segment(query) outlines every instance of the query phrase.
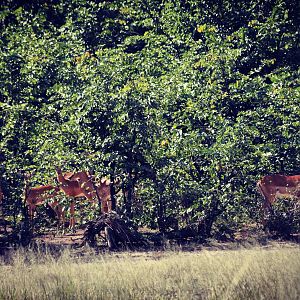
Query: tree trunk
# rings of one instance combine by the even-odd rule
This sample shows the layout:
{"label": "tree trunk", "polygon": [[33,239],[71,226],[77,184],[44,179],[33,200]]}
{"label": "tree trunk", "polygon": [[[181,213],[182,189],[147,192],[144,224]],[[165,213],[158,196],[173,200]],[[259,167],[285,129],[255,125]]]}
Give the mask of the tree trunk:
{"label": "tree trunk", "polygon": [[131,187],[129,187],[127,193],[126,201],[125,205],[126,211],[126,216],[130,219],[132,219],[132,191]]}
{"label": "tree trunk", "polygon": [[133,193],[136,180],[135,176],[132,175],[132,171],[131,169],[128,173],[128,182],[124,192],[127,194],[127,197],[123,198],[125,199],[125,203],[126,215],[129,219],[132,219],[132,207]]}
{"label": "tree trunk", "polygon": [[116,211],[116,200],[115,195],[114,180],[115,179],[113,175],[110,175],[110,187],[111,203],[112,205],[111,206],[113,211]]}
{"label": "tree trunk", "polygon": [[163,195],[164,188],[161,183],[158,183],[158,190],[159,194],[158,199],[158,205],[157,209],[158,217],[158,223],[159,231],[163,233],[165,233],[166,228],[165,227],[165,205]]}
{"label": "tree trunk", "polygon": [[213,199],[210,205],[209,209],[204,218],[199,224],[198,227],[198,233],[201,238],[205,239],[211,236],[211,232],[213,223],[215,222],[217,218],[222,212],[222,210],[218,208],[219,204],[219,201],[217,200],[218,196],[217,194],[215,197],[215,199]]}
{"label": "tree trunk", "polygon": [[109,249],[112,250],[117,248],[117,244],[114,237],[114,233],[112,229],[108,226],[106,226],[104,232],[105,230],[106,241],[107,239],[107,244]]}
{"label": "tree trunk", "polygon": [[22,246],[26,246],[30,243],[32,236],[32,224],[30,224],[29,216],[28,215],[28,211],[26,203],[26,200],[28,195],[29,185],[28,181],[24,177],[24,191],[22,197],[22,207],[23,221],[20,222],[20,227],[18,237],[19,235],[19,242]]}
{"label": "tree trunk", "polygon": [[163,202],[163,198],[160,194],[158,197],[158,212],[157,217],[158,228],[160,232],[165,233],[166,229],[165,222],[165,206]]}

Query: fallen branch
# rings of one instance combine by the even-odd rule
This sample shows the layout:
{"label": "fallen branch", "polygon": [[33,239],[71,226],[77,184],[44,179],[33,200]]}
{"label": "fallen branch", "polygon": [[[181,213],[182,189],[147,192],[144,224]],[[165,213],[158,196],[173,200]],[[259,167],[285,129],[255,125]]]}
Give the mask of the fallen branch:
{"label": "fallen branch", "polygon": [[84,242],[93,247],[97,247],[97,241],[96,237],[102,232],[105,232],[105,236],[107,244],[110,249],[119,249],[117,248],[133,249],[136,247],[144,246],[142,247],[148,246],[148,243],[143,236],[134,229],[131,223],[128,219],[123,219],[115,212],[110,212],[100,216],[96,220],[89,222],[84,234]]}

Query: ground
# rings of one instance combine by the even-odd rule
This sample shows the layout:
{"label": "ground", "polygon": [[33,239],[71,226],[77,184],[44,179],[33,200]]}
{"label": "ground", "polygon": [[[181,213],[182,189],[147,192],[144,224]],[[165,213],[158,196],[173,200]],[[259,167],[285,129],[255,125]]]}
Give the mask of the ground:
{"label": "ground", "polygon": [[48,245],[52,245],[71,246],[75,246],[73,247],[79,246],[82,244],[83,240],[84,229],[77,229],[75,233],[55,234],[54,232],[50,233],[46,233],[35,238],[34,237],[34,241]]}
{"label": "ground", "polygon": [[[224,250],[246,248],[256,246],[264,248],[271,247],[275,244],[288,245],[294,246],[300,244],[300,234],[294,237],[292,241],[277,240],[275,241],[269,238],[266,233],[254,226],[248,226],[235,233],[234,239],[223,240],[209,239],[204,243],[199,243],[189,240],[184,240],[166,239],[158,245],[151,243],[150,248],[148,249],[139,249],[140,252],[152,250],[158,253],[165,250],[181,250],[186,251],[213,250]],[[44,248],[51,248],[54,250],[61,250],[67,248],[72,249],[77,253],[85,253],[88,247],[84,247],[84,228],[80,228],[73,233],[69,232],[63,233],[58,233],[54,230],[41,234],[35,236],[32,241],[32,245]],[[141,227],[139,231],[144,234],[153,235],[158,233]],[[108,251],[104,238],[102,241],[102,246],[96,251]],[[12,248],[6,246],[1,249],[1,254]]]}
{"label": "ground", "polygon": [[[159,251],[170,250],[196,251],[201,250],[223,250],[245,248],[256,246],[267,248],[275,245],[290,245],[292,246],[299,245],[300,241],[300,234],[291,241],[279,240],[273,240],[268,237],[266,233],[254,227],[247,227],[236,233],[233,240],[223,240],[209,239],[204,243],[199,243],[188,241],[179,242],[178,240],[166,240],[158,246],[150,246],[150,250]],[[35,242],[47,246],[56,246],[60,248],[69,247],[79,250],[81,249],[84,253],[84,247],[82,247],[84,241],[83,237],[84,233],[84,229],[77,229],[75,233],[68,233],[55,235],[52,233],[44,234],[39,236],[34,239]],[[106,251],[107,249],[104,240],[102,250]],[[144,228],[139,231],[146,233]],[[150,234],[154,234],[156,233],[150,230]],[[138,250],[143,252],[143,249]]]}

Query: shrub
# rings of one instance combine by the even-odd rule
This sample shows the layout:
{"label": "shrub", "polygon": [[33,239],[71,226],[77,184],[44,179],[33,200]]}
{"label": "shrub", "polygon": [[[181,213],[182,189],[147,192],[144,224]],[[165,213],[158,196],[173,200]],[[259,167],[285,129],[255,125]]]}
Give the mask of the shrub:
{"label": "shrub", "polygon": [[273,204],[272,209],[270,213],[267,218],[267,227],[271,233],[277,237],[281,237],[288,238],[292,235],[300,232],[300,199],[282,198],[284,199],[279,199]]}

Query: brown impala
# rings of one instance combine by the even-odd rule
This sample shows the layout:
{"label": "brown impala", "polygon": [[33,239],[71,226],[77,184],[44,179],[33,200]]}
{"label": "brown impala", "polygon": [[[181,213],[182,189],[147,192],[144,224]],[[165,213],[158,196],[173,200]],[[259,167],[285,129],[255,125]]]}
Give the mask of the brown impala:
{"label": "brown impala", "polygon": [[[32,220],[36,211],[36,207],[40,205],[43,205],[47,199],[55,198],[54,197],[58,195],[59,189],[60,188],[50,185],[44,185],[46,186],[42,186],[30,188],[26,189],[25,194],[25,200],[27,207],[28,205],[29,215],[30,219]],[[58,228],[60,224],[64,226],[65,220],[65,214],[64,207],[62,207],[56,199],[52,199],[54,200],[48,203],[55,213],[58,219]]]}
{"label": "brown impala", "polygon": [[294,198],[300,198],[300,175],[288,176],[282,175],[276,174],[278,175],[269,175],[265,176],[258,181],[257,184],[258,189],[264,197],[263,208],[266,213],[271,209],[271,205],[275,202],[277,198],[283,197]]}
{"label": "brown impala", "polygon": [[[97,203],[98,199],[101,201],[101,212],[104,213],[111,211],[111,203],[110,184],[110,180],[103,178],[99,183],[93,184],[93,178],[88,172],[82,171],[75,173],[68,172],[64,176],[60,168],[57,167],[56,170],[57,175],[57,179],[60,184],[60,188],[64,191],[67,196],[74,198],[80,197],[84,197],[93,203]],[[74,201],[71,201],[70,210],[71,219],[70,220],[70,227],[74,230],[75,222],[74,214],[75,212],[75,205]]]}

